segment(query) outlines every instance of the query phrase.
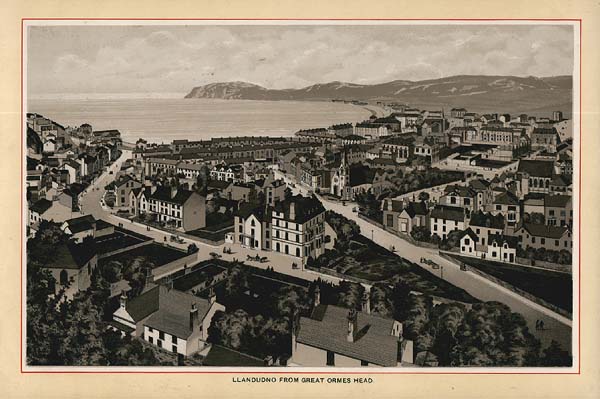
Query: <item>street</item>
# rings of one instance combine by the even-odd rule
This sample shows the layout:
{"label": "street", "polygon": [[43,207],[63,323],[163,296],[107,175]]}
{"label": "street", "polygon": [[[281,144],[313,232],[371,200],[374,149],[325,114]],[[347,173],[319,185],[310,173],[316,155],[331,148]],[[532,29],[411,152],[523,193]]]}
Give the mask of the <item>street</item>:
{"label": "street", "polygon": [[[543,348],[549,344],[551,340],[556,340],[562,347],[571,351],[572,321],[512,292],[478,275],[460,270],[459,266],[439,256],[437,250],[416,246],[358,217],[351,209],[357,204],[348,202],[344,205],[340,202],[334,202],[318,196],[325,207],[355,221],[361,227],[361,234],[386,248],[394,246],[397,254],[417,264],[454,285],[463,289],[473,296],[483,301],[497,301],[507,305],[515,312],[521,313],[526,320],[531,332],[541,340]],[[214,246],[186,237],[185,244],[177,244],[172,242],[168,244],[184,249],[193,241],[199,248],[198,261],[209,259],[211,252],[219,253],[225,260],[231,261],[235,259],[245,262],[247,254],[265,256],[270,260],[264,263],[256,262],[247,262],[250,265],[262,268],[272,267],[276,271],[312,281],[319,277],[336,284],[341,279],[319,273],[301,269],[291,269],[294,258],[270,251],[251,250],[234,244],[226,244]],[[84,213],[91,214],[97,219],[101,218],[116,225],[123,223],[124,227],[138,233],[151,237],[160,243],[171,235],[154,228],[148,231],[145,225],[129,222],[112,214],[101,207],[100,200],[104,192],[104,187],[120,168],[121,163],[131,155],[131,151],[123,151],[122,155],[111,167],[114,175],[104,172],[83,195],[82,206]],[[307,196],[308,189],[276,169],[275,176],[284,179],[288,185],[293,184],[292,190],[295,194],[300,193]],[[422,257],[433,260],[441,266],[437,271],[419,263]],[[536,320],[543,320],[545,327],[544,331],[535,330]],[[232,254],[223,253],[223,247],[232,248]]]}
{"label": "street", "polygon": [[[361,234],[386,248],[394,246],[398,255],[415,263],[440,277],[443,269],[443,279],[463,289],[473,296],[483,301],[494,301],[501,302],[507,305],[515,312],[522,314],[526,320],[531,332],[541,340],[543,348],[553,340],[559,342],[563,348],[571,351],[572,321],[538,304],[520,296],[507,289],[471,272],[460,270],[459,266],[441,257],[436,250],[416,246],[358,217],[352,210],[354,203],[346,203],[346,205],[319,197],[326,209],[335,211],[350,219],[354,220],[361,228]],[[430,259],[439,264],[442,268],[433,271],[429,266],[420,264],[421,256]],[[542,320],[546,328],[542,331],[535,329],[536,320]]]}
{"label": "street", "polygon": [[[210,253],[218,253],[224,260],[231,261],[235,259],[245,262],[249,265],[265,269],[271,266],[275,271],[311,281],[319,278],[336,284],[341,280],[336,277],[301,269],[292,269],[292,263],[297,259],[275,252],[249,249],[233,244],[211,245],[201,241],[192,239],[187,234],[184,238],[186,243],[179,244],[169,240],[171,234],[152,227],[148,231],[146,225],[129,221],[125,219],[112,214],[108,208],[103,208],[100,204],[100,200],[104,194],[104,188],[116,175],[124,161],[131,156],[131,151],[125,149],[121,156],[114,164],[109,167],[109,171],[105,172],[94,181],[82,196],[81,202],[83,214],[91,214],[97,219],[102,219],[115,225],[123,224],[123,228],[152,238],[158,243],[164,243],[166,236],[168,245],[186,250],[188,245],[193,243],[199,248],[198,255],[198,261],[211,259]],[[263,263],[246,261],[247,255],[254,256],[258,254],[267,257],[270,261]],[[222,253],[225,247],[232,249],[232,254]],[[113,174],[108,173],[112,170]]]}

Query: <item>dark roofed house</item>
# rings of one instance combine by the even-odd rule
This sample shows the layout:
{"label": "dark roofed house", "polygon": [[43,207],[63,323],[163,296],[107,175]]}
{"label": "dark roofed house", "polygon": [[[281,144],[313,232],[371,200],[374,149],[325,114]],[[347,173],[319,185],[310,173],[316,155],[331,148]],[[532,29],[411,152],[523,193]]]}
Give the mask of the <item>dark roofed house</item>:
{"label": "dark roofed house", "polygon": [[315,196],[307,197],[296,195],[281,201],[277,201],[272,209],[271,216],[271,236],[272,246],[271,250],[295,257],[304,265],[310,256],[314,259],[324,253],[324,219],[325,209],[322,204]]}
{"label": "dark roofed house", "polygon": [[71,299],[76,292],[80,290],[85,290],[91,285],[91,276],[97,265],[96,245],[93,239],[87,239],[79,243],[71,241],[67,243],[60,243],[54,249],[54,253],[42,267],[49,270],[58,283],[55,287],[55,292],[59,291],[61,287],[66,288],[65,295],[67,299]]}
{"label": "dark roofed house", "polygon": [[442,239],[446,238],[448,233],[452,231],[463,230],[465,229],[465,211],[463,208],[459,207],[440,205],[436,205],[430,215],[430,227],[431,235],[436,235]]}
{"label": "dark roofed house", "polygon": [[514,235],[520,238],[522,248],[530,247],[535,249],[542,248],[559,251],[564,250],[572,252],[572,234],[568,226],[552,226],[540,224],[524,223],[515,230]]}
{"label": "dark roofed house", "polygon": [[210,326],[214,313],[218,311],[224,311],[225,307],[217,302],[213,291],[206,299],[161,285],[149,286],[143,293],[129,301],[125,294],[120,297],[120,306],[113,314],[113,320],[111,325],[114,329],[140,338],[167,351],[185,356],[189,356],[205,348]]}
{"label": "dark roofed house", "polygon": [[412,341],[402,341],[402,324],[394,320],[372,315],[368,308],[361,312],[332,305],[324,305],[317,302],[310,317],[300,317],[297,328],[293,326],[292,345],[292,363],[302,366],[343,366],[350,367],[363,366],[396,367],[404,362],[412,363]]}
{"label": "dark roofed house", "polygon": [[199,229],[205,227],[206,223],[206,198],[193,191],[173,187],[161,186],[156,189],[150,196],[149,201],[149,206],[150,212],[154,213],[158,222],[162,222],[187,231]]}
{"label": "dark roofed house", "polygon": [[520,177],[523,194],[526,194],[530,192],[539,192],[546,193],[550,192],[550,184],[555,173],[554,161],[534,160],[520,160],[519,163],[517,173]]}

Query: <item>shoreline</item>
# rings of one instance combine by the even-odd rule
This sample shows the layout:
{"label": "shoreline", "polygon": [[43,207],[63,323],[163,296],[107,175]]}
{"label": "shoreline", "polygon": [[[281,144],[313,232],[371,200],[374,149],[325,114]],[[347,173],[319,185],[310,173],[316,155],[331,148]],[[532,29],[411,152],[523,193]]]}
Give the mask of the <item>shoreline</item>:
{"label": "shoreline", "polygon": [[[272,101],[234,100],[230,112],[228,100],[208,100],[196,102],[183,99],[125,99],[109,100],[114,105],[106,104],[108,100],[91,100],[61,100],[57,101],[39,100],[28,100],[27,112],[35,112],[66,126],[78,126],[83,123],[89,123],[97,130],[118,129],[124,142],[132,144],[142,137],[149,143],[165,143],[180,139],[187,139],[191,141],[204,140],[215,137],[250,136],[283,137],[293,138],[296,130],[325,127],[336,124],[360,122],[381,111],[378,107],[351,104],[337,105],[328,101]],[[202,115],[197,112],[208,108],[214,111],[211,115]],[[70,106],[82,111],[74,114],[65,110]],[[142,117],[140,108],[150,110]],[[183,116],[179,111],[183,103],[184,109]],[[223,118],[231,123],[224,123]]]}

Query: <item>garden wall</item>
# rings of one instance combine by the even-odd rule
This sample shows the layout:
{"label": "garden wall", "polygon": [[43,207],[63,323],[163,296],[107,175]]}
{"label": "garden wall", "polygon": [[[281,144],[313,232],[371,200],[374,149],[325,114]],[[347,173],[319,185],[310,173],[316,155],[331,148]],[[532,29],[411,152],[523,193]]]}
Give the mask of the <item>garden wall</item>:
{"label": "garden wall", "polygon": [[431,243],[424,242],[418,241],[414,239],[409,235],[400,233],[391,229],[376,221],[368,217],[361,213],[358,213],[358,217],[378,227],[383,229],[392,234],[408,242],[413,245],[418,246],[423,248],[436,249],[438,248],[438,245]]}
{"label": "garden wall", "polygon": [[160,266],[152,270],[152,274],[155,280],[163,278],[183,269],[185,265],[189,266],[197,261],[198,257],[198,253],[197,252],[189,254],[181,258],[175,260],[171,262]]}

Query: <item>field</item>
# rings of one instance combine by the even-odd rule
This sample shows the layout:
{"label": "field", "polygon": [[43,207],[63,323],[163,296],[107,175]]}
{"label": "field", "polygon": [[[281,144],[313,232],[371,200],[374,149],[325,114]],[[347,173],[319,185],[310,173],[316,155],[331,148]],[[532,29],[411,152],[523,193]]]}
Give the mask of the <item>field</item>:
{"label": "field", "polygon": [[472,267],[492,276],[497,278],[569,312],[572,312],[573,288],[572,278],[571,274],[527,267],[517,266],[498,262],[486,261],[470,257],[454,256],[456,258]]}

